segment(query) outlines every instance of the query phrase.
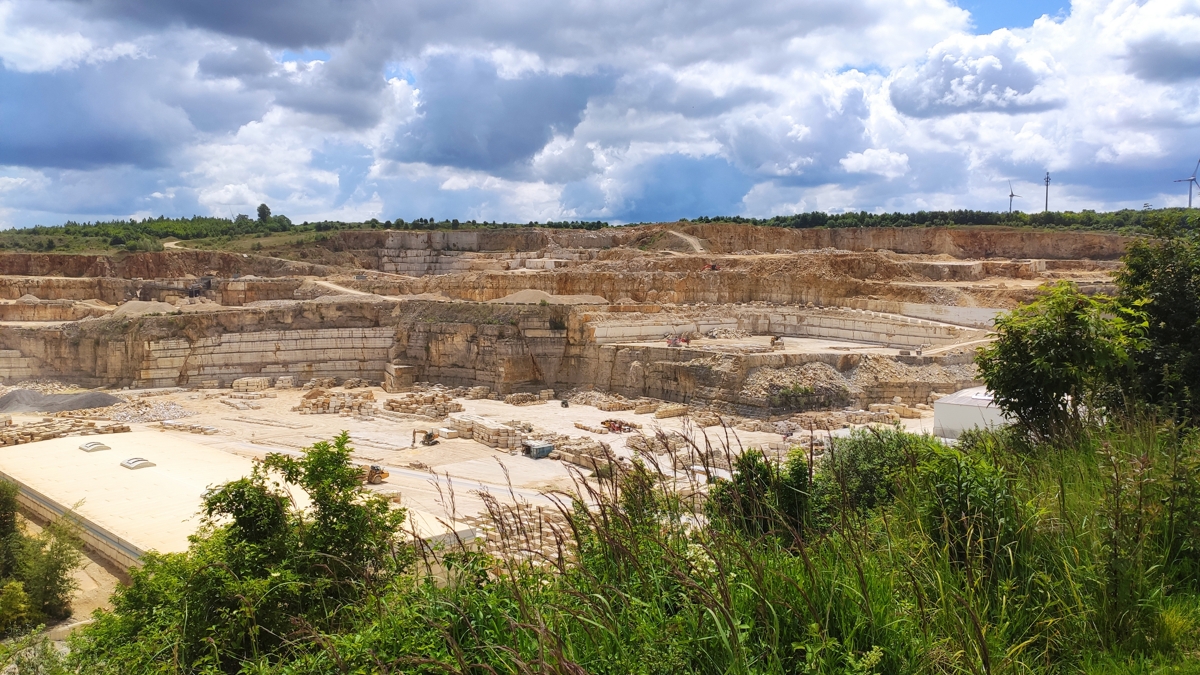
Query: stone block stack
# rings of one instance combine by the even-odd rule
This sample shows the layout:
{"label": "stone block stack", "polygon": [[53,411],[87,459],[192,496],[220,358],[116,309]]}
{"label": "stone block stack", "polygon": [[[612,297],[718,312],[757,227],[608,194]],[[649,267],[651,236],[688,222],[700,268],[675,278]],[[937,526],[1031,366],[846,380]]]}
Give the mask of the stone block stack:
{"label": "stone block stack", "polygon": [[271,382],[269,378],[263,377],[244,377],[233,380],[232,387],[235,392],[254,392],[263,391],[271,387]]}
{"label": "stone block stack", "polygon": [[461,437],[469,437],[476,441],[494,448],[513,450],[520,448],[523,435],[518,430],[506,425],[474,415],[451,415],[447,421],[448,426],[459,431]]}
{"label": "stone block stack", "polygon": [[555,395],[555,391],[552,389],[544,389],[539,391],[538,396],[539,400],[544,401],[548,401],[553,399]]}
{"label": "stone block stack", "polygon": [[65,418],[48,418],[44,421],[18,425],[0,426],[0,446],[15,445],[69,436],[120,433],[130,431],[130,427],[122,422],[99,427],[95,422]]}
{"label": "stone block stack", "polygon": [[540,399],[538,395],[527,393],[514,393],[505,396],[505,402],[510,405],[520,406],[540,404],[550,399]]}
{"label": "stone block stack", "polygon": [[302,414],[363,414],[368,415],[375,410],[374,397],[372,392],[368,391],[360,393],[340,392],[329,392],[322,389],[313,389],[304,395],[299,405],[292,409]]}
{"label": "stone block stack", "polygon": [[688,414],[688,406],[680,404],[669,404],[659,407],[654,414],[656,419],[662,419],[682,416]]}
{"label": "stone block stack", "polygon": [[441,419],[452,413],[462,412],[464,408],[461,404],[453,400],[451,396],[438,392],[415,392],[395,398],[388,399],[384,405],[385,410],[398,413],[421,415],[436,419]]}
{"label": "stone block stack", "polygon": [[475,386],[468,389],[465,398],[472,400],[487,399],[491,392],[490,386]]}
{"label": "stone block stack", "polygon": [[276,379],[275,386],[278,389],[290,389],[296,386],[295,376],[287,376],[281,376]]}

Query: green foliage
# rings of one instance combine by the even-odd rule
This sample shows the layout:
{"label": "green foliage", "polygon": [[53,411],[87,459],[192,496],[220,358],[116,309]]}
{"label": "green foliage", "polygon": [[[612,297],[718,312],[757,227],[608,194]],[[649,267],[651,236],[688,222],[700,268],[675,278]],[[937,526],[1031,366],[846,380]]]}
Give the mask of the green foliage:
{"label": "green foliage", "polygon": [[899,227],[995,226],[1144,233],[1153,231],[1161,219],[1192,216],[1195,212],[1179,208],[1161,209],[1125,210],[1103,213],[1090,210],[1067,212],[1012,213],[968,210],[879,213],[859,212],[832,214],[813,212],[759,219],[739,216],[712,216],[696,218],[689,221],[700,223],[739,223],[790,228]]}
{"label": "green foliage", "polygon": [[[273,660],[307,647],[294,638],[341,628],[357,604],[369,598],[401,572],[411,559],[398,550],[397,534],[405,516],[403,510],[391,509],[386,499],[363,489],[345,432],[330,442],[317,442],[300,457],[269,455],[251,476],[222,485],[204,497],[205,528],[194,537],[187,553],[146,555],[142,567],[131,570],[131,584],[116,591],[111,612],[97,612],[95,623],[73,642],[72,666],[83,672],[236,672],[246,663],[262,659]],[[280,478],[304,491],[313,503],[307,511],[296,507]]]}
{"label": "green foliage", "polygon": [[1078,433],[1087,414],[1098,415],[1108,406],[1126,403],[1126,388],[1133,369],[1134,355],[1141,347],[1146,318],[1134,307],[1119,304],[1108,298],[1086,296],[1068,281],[1051,286],[1040,299],[996,318],[995,325],[996,340],[978,352],[976,362],[998,407],[1041,440]]}
{"label": "green foliage", "polygon": [[25,537],[17,558],[17,576],[23,583],[24,591],[28,597],[31,616],[41,620],[49,619],[58,620],[70,615],[70,599],[78,585],[71,573],[83,563],[78,525],[69,515],[51,522],[37,535]]}
{"label": "green foliage", "polygon": [[1172,411],[1192,420],[1200,419],[1200,236],[1192,229],[1163,225],[1154,240],[1137,240],[1131,244],[1124,258],[1124,266],[1117,276],[1121,300],[1127,306],[1136,306],[1148,316],[1145,348],[1136,355],[1138,392],[1147,400],[1170,407]]}
{"label": "green foliage", "polygon": [[951,448],[936,448],[922,463],[919,474],[919,484],[925,494],[921,510],[925,525],[935,543],[945,546],[955,563],[966,564],[971,556],[983,559],[982,567],[988,569],[997,563],[1012,559],[1017,538],[1018,506],[1010,488],[1008,476],[984,457],[974,456]]}

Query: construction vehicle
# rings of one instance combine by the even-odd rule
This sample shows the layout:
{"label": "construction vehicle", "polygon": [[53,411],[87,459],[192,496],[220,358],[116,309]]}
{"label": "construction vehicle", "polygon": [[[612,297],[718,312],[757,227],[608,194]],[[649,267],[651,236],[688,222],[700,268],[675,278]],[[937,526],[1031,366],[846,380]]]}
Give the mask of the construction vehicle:
{"label": "construction vehicle", "polygon": [[438,444],[439,435],[435,430],[419,429],[414,429],[413,432],[411,447],[416,447],[418,434],[422,434],[421,441],[421,445],[426,446],[432,446]]}
{"label": "construction vehicle", "polygon": [[359,478],[362,482],[375,485],[383,483],[385,479],[389,477],[390,473],[384,469],[379,465],[360,465],[358,473]]}
{"label": "construction vehicle", "polygon": [[634,431],[634,427],[621,420],[615,419],[608,419],[601,422],[601,426],[613,433],[628,433]]}

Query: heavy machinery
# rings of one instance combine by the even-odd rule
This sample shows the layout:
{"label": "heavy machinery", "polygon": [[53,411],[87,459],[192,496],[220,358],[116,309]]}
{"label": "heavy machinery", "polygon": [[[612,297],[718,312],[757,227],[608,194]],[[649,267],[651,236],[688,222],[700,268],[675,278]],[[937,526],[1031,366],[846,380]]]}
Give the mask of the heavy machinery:
{"label": "heavy machinery", "polygon": [[380,465],[359,465],[359,477],[362,482],[376,485],[383,483],[385,479],[389,477],[390,473],[382,468]]}
{"label": "heavy machinery", "polygon": [[439,435],[435,430],[414,429],[413,432],[411,447],[416,447],[418,434],[421,434],[421,445],[426,446],[432,446],[438,444],[438,439]]}
{"label": "heavy machinery", "polygon": [[608,419],[601,422],[601,425],[613,433],[628,433],[635,430],[633,426],[622,420],[616,419]]}

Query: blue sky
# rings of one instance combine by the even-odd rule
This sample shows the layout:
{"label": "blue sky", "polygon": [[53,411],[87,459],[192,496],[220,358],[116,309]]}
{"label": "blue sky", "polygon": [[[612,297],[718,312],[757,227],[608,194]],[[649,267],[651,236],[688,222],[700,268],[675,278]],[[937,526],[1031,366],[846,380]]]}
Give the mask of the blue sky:
{"label": "blue sky", "polygon": [[1106,0],[986,2],[943,0],[690,0],[605,0],[578,4],[559,0],[412,0],[402,3],[350,0],[239,1],[235,0],[0,0],[0,227],[160,215],[251,213],[261,201],[296,220],[449,218],[524,222],[579,218],[631,222],[711,215],[767,216],[817,210],[1006,209],[1009,180],[1021,196],[1016,207],[1037,210],[1045,171],[1052,172],[1051,208],[1101,210],[1185,204],[1187,193],[1172,180],[1188,175],[1200,154],[1200,13],[1194,0]]}
{"label": "blue sky", "polygon": [[1031,0],[961,0],[957,5],[970,12],[972,23],[977,33],[990,33],[1001,28],[1024,28],[1032,25],[1035,20],[1044,15],[1054,18],[1069,12],[1070,2]]}

